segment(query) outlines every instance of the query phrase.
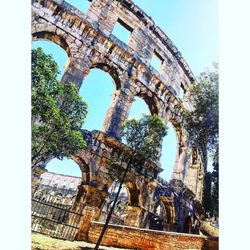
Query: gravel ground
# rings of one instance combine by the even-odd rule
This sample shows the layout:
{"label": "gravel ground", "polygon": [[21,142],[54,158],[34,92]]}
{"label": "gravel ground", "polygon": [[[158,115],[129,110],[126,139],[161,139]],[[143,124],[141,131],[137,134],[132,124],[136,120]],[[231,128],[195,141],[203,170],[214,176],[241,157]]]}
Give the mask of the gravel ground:
{"label": "gravel ground", "polygon": [[[31,237],[32,241],[32,250],[87,250],[94,249],[95,245],[95,244],[88,243],[83,241],[73,241],[61,240],[53,238],[43,235],[35,233],[32,233]],[[128,249],[111,247],[102,246],[98,249],[103,250],[126,250]]]}

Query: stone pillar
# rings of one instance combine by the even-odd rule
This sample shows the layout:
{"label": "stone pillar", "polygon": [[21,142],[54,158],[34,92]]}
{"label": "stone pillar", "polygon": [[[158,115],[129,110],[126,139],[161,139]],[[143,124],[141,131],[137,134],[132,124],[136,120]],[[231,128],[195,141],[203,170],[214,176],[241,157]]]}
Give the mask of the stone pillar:
{"label": "stone pillar", "polygon": [[201,201],[202,199],[203,186],[204,170],[204,166],[202,162],[201,157],[197,149],[196,148],[192,148],[190,155],[189,165],[187,170],[185,174],[185,179],[184,181],[187,187],[192,190],[192,191],[196,196],[197,199]]}
{"label": "stone pillar", "polygon": [[104,199],[108,196],[108,193],[104,191],[99,190],[95,187],[94,187],[87,185],[79,185],[78,188],[79,190],[76,199],[75,203],[73,206],[73,210],[77,212],[81,211],[82,215],[81,219],[78,225],[76,226],[79,228],[75,238],[77,240],[86,240],[88,236],[88,232],[92,221],[97,220],[100,214],[100,210],[99,207]]}
{"label": "stone pillar", "polygon": [[90,206],[86,205],[83,210],[82,213],[82,217],[80,222],[78,226],[79,228],[75,238],[77,240],[87,240],[88,232],[92,221],[97,220],[100,214],[100,209],[97,207]]}
{"label": "stone pillar", "polygon": [[187,170],[184,182],[187,187],[196,195],[197,193],[198,175],[199,164],[190,164]]}
{"label": "stone pillar", "polygon": [[203,196],[203,189],[204,175],[205,175],[202,164],[201,164],[198,171],[197,189],[196,196],[197,199],[202,202]]}
{"label": "stone pillar", "polygon": [[80,89],[81,86],[83,81],[86,77],[89,74],[90,70],[88,66],[83,66],[74,61],[70,61],[68,65],[65,70],[60,82],[63,83],[67,83],[72,82]]}
{"label": "stone pillar", "polygon": [[175,163],[174,169],[173,170],[172,179],[181,180],[179,181],[184,181],[185,165],[185,163],[187,155],[187,148],[185,147],[180,147],[177,157],[177,159]]}
{"label": "stone pillar", "polygon": [[124,91],[120,89],[121,90],[117,90],[114,92],[112,102],[106,115],[102,130],[104,132],[111,136],[113,136],[119,139],[120,138],[121,128],[122,123],[127,119],[133,100],[133,96],[128,94]]}
{"label": "stone pillar", "polygon": [[145,211],[145,210],[139,207],[133,206],[127,206],[126,212],[127,214],[127,216],[124,222],[124,225],[128,226],[137,227],[141,227],[142,224]]}
{"label": "stone pillar", "polygon": [[146,190],[142,192],[142,207],[151,212],[153,212],[154,208],[154,198],[155,190],[157,186],[157,183],[155,181],[151,181],[146,184]]}

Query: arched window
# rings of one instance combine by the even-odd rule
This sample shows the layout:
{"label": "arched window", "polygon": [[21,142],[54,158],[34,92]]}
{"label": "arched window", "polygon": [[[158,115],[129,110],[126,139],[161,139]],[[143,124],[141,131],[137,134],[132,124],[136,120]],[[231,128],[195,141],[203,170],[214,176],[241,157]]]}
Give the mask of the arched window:
{"label": "arched window", "polygon": [[95,68],[90,71],[90,73],[84,81],[80,89],[80,94],[87,103],[88,105],[88,113],[82,128],[92,131],[93,130],[102,130],[104,120],[112,100],[112,96],[115,89],[114,81],[110,75],[102,70]]}
{"label": "arched window", "polygon": [[[54,159],[50,160],[46,166],[46,169],[50,172],[57,173],[57,174],[73,176],[77,177],[81,177],[82,175],[82,173],[78,164],[74,161],[70,159],[64,158],[62,159],[64,160]],[[63,179],[63,183],[65,179]]]}

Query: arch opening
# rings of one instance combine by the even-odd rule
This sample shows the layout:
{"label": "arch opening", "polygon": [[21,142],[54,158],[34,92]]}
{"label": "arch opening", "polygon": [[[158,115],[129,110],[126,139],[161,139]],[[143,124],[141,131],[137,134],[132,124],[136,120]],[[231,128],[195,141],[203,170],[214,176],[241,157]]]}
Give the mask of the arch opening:
{"label": "arch opening", "polygon": [[71,55],[71,52],[69,46],[63,37],[62,37],[51,32],[43,31],[39,32],[37,32],[33,34],[33,40],[36,41],[43,40],[55,43],[56,44],[62,48],[67,54],[70,59]]}
{"label": "arch opening", "polygon": [[32,44],[32,49],[42,48],[45,53],[51,55],[56,63],[57,63],[59,69],[59,73],[57,77],[57,80],[60,80],[64,72],[64,70],[69,61],[69,59],[68,55],[64,49],[60,46],[56,44],[56,43],[52,41],[41,40],[39,41],[33,41]]}
{"label": "arch opening", "polygon": [[176,132],[172,123],[168,123],[168,131],[167,135],[163,138],[161,153],[160,162],[163,169],[163,170],[160,174],[160,175],[164,180],[168,181],[171,179],[173,171],[174,166],[176,161],[177,153],[177,139]]}
{"label": "arch opening", "polygon": [[151,229],[165,231],[172,231],[174,230],[175,216],[175,207],[173,202],[169,197],[165,196],[160,196],[160,198],[156,204],[155,203],[154,213],[149,215],[149,228]]}
{"label": "arch opening", "polygon": [[[128,189],[125,184],[123,184],[114,210],[111,217],[110,223],[114,224],[123,225],[126,218],[126,210],[129,203],[129,193]],[[117,179],[112,184],[108,190],[109,196],[104,200],[102,205],[101,208],[101,213],[99,217],[99,221],[101,222],[105,222],[108,214],[113,204],[116,194],[117,194],[120,183]]]}
{"label": "arch opening", "polygon": [[156,205],[154,210],[154,214],[150,214],[149,219],[149,229],[163,231],[164,229],[164,215],[166,215],[166,210],[162,201],[159,201]]}
{"label": "arch opening", "polygon": [[103,63],[96,63],[91,66],[91,69],[99,69],[107,73],[108,73],[112,80],[116,88],[116,90],[119,90],[121,88],[121,84],[118,73],[116,69],[111,67],[107,64]]}
{"label": "arch opening", "polygon": [[131,107],[129,114],[128,119],[132,119],[133,118],[138,119],[142,118],[143,113],[144,114],[148,114],[147,115],[151,114],[149,107],[146,102],[142,97],[135,96],[134,100]]}
{"label": "arch opening", "polygon": [[158,109],[156,103],[156,101],[155,101],[153,96],[150,96],[144,93],[139,93],[138,96],[139,97],[143,99],[147,105],[151,115],[158,115]]}
{"label": "arch opening", "polygon": [[58,204],[72,206],[75,200],[76,196],[78,192],[78,186],[82,181],[82,172],[77,163],[71,159],[64,158],[61,160],[55,158],[48,161],[45,167],[46,172],[45,172],[40,175],[38,183],[33,187],[32,193],[33,198],[40,200],[46,200],[51,199]]}
{"label": "arch opening", "polygon": [[114,81],[110,75],[110,74],[101,69],[96,67],[91,69],[90,73],[84,81],[79,91],[80,94],[87,103],[88,105],[88,113],[82,128],[92,131],[93,130],[98,130],[102,131],[104,121],[108,110],[112,101],[112,96],[115,90],[115,85]]}

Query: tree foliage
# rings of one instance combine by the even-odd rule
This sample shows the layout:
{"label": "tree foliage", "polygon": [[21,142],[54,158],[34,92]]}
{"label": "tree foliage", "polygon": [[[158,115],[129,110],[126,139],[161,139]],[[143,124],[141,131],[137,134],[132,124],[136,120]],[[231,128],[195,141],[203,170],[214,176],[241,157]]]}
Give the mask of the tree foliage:
{"label": "tree foliage", "polygon": [[206,213],[207,213],[211,216],[219,217],[219,172],[218,174],[219,167],[219,162],[218,151],[216,151],[213,157],[213,171],[211,172],[207,171],[205,174],[204,183],[204,194],[203,203]]}
{"label": "tree foliage", "polygon": [[200,74],[198,78],[198,82],[190,86],[185,97],[191,108],[186,108],[182,110],[184,119],[183,120],[183,124],[186,129],[189,142],[192,146],[200,147],[209,152],[212,157],[213,163],[213,172],[206,172],[204,182],[204,195],[203,204],[206,212],[208,212],[212,215],[218,216],[218,171],[219,163],[218,159],[219,149],[218,145],[219,133],[219,85],[218,63],[214,63],[214,69],[208,69]]}
{"label": "tree foliage", "polygon": [[160,150],[163,138],[167,133],[167,128],[162,121],[158,116],[154,115],[153,116],[144,114],[140,120],[134,119],[128,120],[124,123],[123,128],[122,137],[125,139],[126,143],[136,154],[141,155],[146,159],[150,161],[155,162],[159,160],[160,156],[161,150]]}
{"label": "tree foliage", "polygon": [[59,73],[58,66],[50,55],[46,55],[41,48],[32,50],[32,168],[49,158],[56,158],[61,159],[64,157],[70,157],[75,152],[86,147],[86,143],[83,137],[80,129],[87,114],[87,106],[86,104],[79,95],[76,86],[72,83],[64,84],[60,84],[56,78]]}
{"label": "tree foliage", "polygon": [[192,109],[184,108],[183,113],[184,117],[183,124],[188,132],[188,137],[189,141],[192,146],[205,146],[208,151],[215,153],[218,147],[219,127],[218,122],[219,116],[219,112],[218,108],[219,104],[218,94],[219,96],[218,82],[219,78],[218,69],[218,64],[214,64],[214,69],[212,70],[208,69],[208,70],[200,74],[198,78],[198,82],[191,85],[185,97],[187,101],[190,105]]}

